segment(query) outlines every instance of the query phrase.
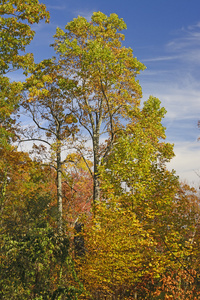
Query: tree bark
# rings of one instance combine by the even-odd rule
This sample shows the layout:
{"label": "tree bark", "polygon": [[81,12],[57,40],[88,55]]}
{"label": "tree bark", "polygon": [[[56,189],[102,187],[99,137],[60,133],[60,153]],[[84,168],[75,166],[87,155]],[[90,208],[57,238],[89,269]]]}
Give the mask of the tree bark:
{"label": "tree bark", "polygon": [[99,173],[98,169],[99,167],[99,133],[95,133],[93,137],[93,143],[94,161],[94,167],[93,184],[93,203],[95,207],[96,201],[97,203],[100,199],[100,190]]}
{"label": "tree bark", "polygon": [[94,169],[94,175],[93,182],[94,180],[93,189],[93,201],[95,205],[100,199],[100,188],[99,177],[97,165]]}
{"label": "tree bark", "polygon": [[60,141],[58,141],[57,144],[57,198],[58,216],[58,230],[61,235],[62,231],[62,198],[62,171],[61,166],[62,168],[61,157],[61,148]]}

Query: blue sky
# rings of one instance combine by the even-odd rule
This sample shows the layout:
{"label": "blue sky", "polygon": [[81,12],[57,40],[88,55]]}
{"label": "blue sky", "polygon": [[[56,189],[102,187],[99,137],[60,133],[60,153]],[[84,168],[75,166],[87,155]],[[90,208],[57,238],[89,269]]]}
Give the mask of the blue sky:
{"label": "blue sky", "polygon": [[147,69],[140,74],[138,78],[143,90],[143,99],[145,100],[151,95],[159,98],[168,112],[163,122],[166,127],[167,141],[174,143],[174,148],[176,156],[169,165],[169,168],[174,168],[181,179],[186,181],[191,184],[200,185],[200,177],[196,176],[196,172],[200,175],[200,142],[197,141],[200,132],[197,127],[197,123],[200,118],[200,0],[194,0],[106,0],[42,0],[51,14],[50,24],[41,23],[33,26],[36,32],[35,38],[27,50],[34,53],[35,59],[38,62],[44,58],[48,58],[54,55],[53,49],[48,46],[54,41],[52,37],[55,33],[57,26],[63,29],[67,22],[80,15],[89,19],[94,11],[100,11],[106,14],[115,13],[126,22],[127,26],[124,45],[133,49],[134,55],[147,66]]}

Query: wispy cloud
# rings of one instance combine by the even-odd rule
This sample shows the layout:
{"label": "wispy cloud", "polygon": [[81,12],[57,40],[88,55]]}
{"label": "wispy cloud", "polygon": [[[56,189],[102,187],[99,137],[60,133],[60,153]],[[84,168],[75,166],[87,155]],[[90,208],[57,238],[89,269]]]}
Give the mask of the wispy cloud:
{"label": "wispy cloud", "polygon": [[167,61],[171,60],[178,59],[178,56],[160,56],[162,57],[157,57],[145,59],[141,60],[145,63],[146,62],[155,62],[160,61],[158,62],[163,61]]}
{"label": "wispy cloud", "polygon": [[73,11],[73,13],[77,18],[77,16],[81,16],[87,19],[87,21],[90,21],[93,13],[95,11],[87,10],[77,10]]}
{"label": "wispy cloud", "polygon": [[[163,55],[161,55],[141,60],[147,63],[148,69],[142,73],[140,82],[143,88],[144,98],[148,98],[148,94],[152,94],[160,99],[167,112],[166,116],[162,122],[166,128],[167,140],[175,144],[174,151],[176,155],[168,166],[169,170],[174,168],[182,181],[186,180],[190,184],[198,188],[200,180],[196,173],[200,174],[200,164],[199,160],[200,154],[200,142],[197,141],[200,132],[197,127],[197,123],[200,118],[200,90],[199,79],[200,73],[199,69],[200,61],[200,22],[177,31],[175,37],[165,45],[163,45]],[[150,76],[143,76],[145,75],[152,75]]]}
{"label": "wispy cloud", "polygon": [[172,169],[176,170],[177,175],[179,176],[181,181],[185,181],[190,184],[196,187],[199,187],[200,183],[200,178],[196,175],[200,173],[200,164],[198,158],[199,156],[200,158],[200,143],[196,141],[197,142],[190,143],[192,142],[187,142],[183,143],[183,142],[175,144],[174,151],[176,155],[168,165],[168,169]]}
{"label": "wispy cloud", "polygon": [[[200,90],[199,79],[200,73],[199,69],[200,61],[200,22],[182,29],[175,34],[178,36],[171,41],[170,40],[164,49],[163,56],[154,57],[141,60],[150,64],[148,67],[149,70],[143,72],[141,78],[143,77],[142,83],[144,94],[152,94],[159,98],[168,111],[167,116],[168,119],[189,119],[200,117]],[[151,74],[151,79],[145,75]],[[155,63],[159,61],[159,65]]]}
{"label": "wispy cloud", "polygon": [[166,45],[169,52],[170,51],[178,52],[180,51],[184,51],[188,49],[192,49],[200,46],[200,22],[197,23],[192,25],[191,25],[186,28],[183,28],[175,34],[177,34],[177,37],[175,38]]}
{"label": "wispy cloud", "polygon": [[150,57],[142,59],[142,62],[147,63],[162,62],[179,61],[181,60],[188,63],[195,62],[195,64],[200,64],[200,22],[199,21],[198,23],[191,25],[186,28],[185,27],[178,30],[173,34],[176,36],[165,45],[163,45],[164,47],[164,51],[163,56],[158,56]]}
{"label": "wispy cloud", "polygon": [[195,23],[197,24],[190,25],[188,26],[188,30],[195,30],[196,28],[200,28],[200,22]]}
{"label": "wispy cloud", "polygon": [[189,63],[191,68],[191,63],[193,63],[195,67],[200,64],[200,44],[199,46],[191,48],[184,52],[183,50],[182,55],[179,56],[181,60],[185,60],[184,61]]}
{"label": "wispy cloud", "polygon": [[174,78],[168,78],[164,75],[162,75],[161,82],[158,82],[156,79],[157,77],[152,78],[151,82],[146,83],[142,84],[143,88],[144,97],[146,98],[150,94],[152,94],[159,98],[162,102],[162,105],[166,107],[167,111],[167,115],[166,118],[171,119],[195,119],[200,116],[200,88],[197,87],[195,82],[190,84],[190,80],[182,79],[182,81],[178,82],[181,78],[177,78],[177,82],[173,82]]}
{"label": "wispy cloud", "polygon": [[37,33],[44,30],[55,30],[55,23],[53,22],[46,23],[44,22],[39,22],[41,23],[36,24],[38,23],[33,24],[32,27],[33,30],[37,32],[35,33]]}

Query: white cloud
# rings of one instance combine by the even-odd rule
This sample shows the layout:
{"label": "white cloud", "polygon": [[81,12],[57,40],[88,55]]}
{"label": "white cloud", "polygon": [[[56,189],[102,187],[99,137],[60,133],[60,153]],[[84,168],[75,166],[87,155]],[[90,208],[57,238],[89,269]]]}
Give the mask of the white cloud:
{"label": "white cloud", "polygon": [[[187,62],[187,63],[190,64],[190,68],[193,63],[195,67],[200,64],[200,44],[199,46],[195,48],[195,47],[189,50],[185,51],[185,53],[184,53],[179,57],[182,61]],[[200,41],[200,36],[199,39]]]}
{"label": "white cloud", "polygon": [[73,13],[76,17],[79,16],[86,18],[87,21],[90,21],[94,11],[88,10],[75,10]]}
{"label": "white cloud", "polygon": [[200,22],[197,22],[199,23],[187,27],[177,31],[173,34],[177,35],[170,41],[165,45],[163,45],[164,47],[163,55],[160,55],[161,51],[159,51],[159,56],[150,57],[142,59],[142,62],[152,63],[157,62],[166,62],[175,61],[179,62],[181,61],[188,64],[194,63],[196,64],[200,64]]}
{"label": "white cloud", "polygon": [[188,30],[190,30],[190,31],[197,28],[200,28],[200,22],[195,23],[197,24],[190,25],[188,26]]}
{"label": "white cloud", "polygon": [[156,57],[152,58],[144,59],[141,61],[145,63],[146,62],[152,62],[163,61],[174,60],[179,58],[179,56],[163,56],[159,57]]}
{"label": "white cloud", "polygon": [[172,169],[176,170],[176,174],[179,175],[181,181],[185,181],[190,184],[196,187],[199,187],[200,183],[200,179],[197,174],[200,174],[200,142],[195,142],[191,143],[191,142],[180,143],[176,143],[174,149],[175,155],[176,155],[168,165],[168,169]]}
{"label": "white cloud", "polygon": [[147,99],[149,95],[153,95],[161,100],[161,105],[165,107],[167,111],[166,117],[163,121],[164,126],[166,126],[167,141],[174,143],[174,151],[176,155],[169,165],[169,169],[175,169],[181,180],[185,181],[198,188],[200,184],[200,177],[196,174],[200,174],[200,142],[197,141],[200,132],[197,126],[198,121],[200,118],[200,86],[199,81],[200,73],[199,69],[200,61],[200,21],[199,23],[186,27],[176,32],[177,37],[170,41],[165,45],[163,53],[160,51],[158,56],[141,60],[147,63],[148,70],[143,72],[140,76],[140,82],[143,89],[144,98]]}
{"label": "white cloud", "polygon": [[162,104],[167,110],[167,118],[172,119],[188,119],[197,118],[198,114],[200,115],[200,87],[198,86],[196,81],[189,77],[185,78],[181,77],[181,74],[176,77],[178,78],[171,78],[164,73],[155,74],[156,75],[152,74],[152,79],[148,77],[148,79],[144,78],[145,79],[141,78],[140,82],[142,86],[143,90],[144,98],[147,99],[151,95],[157,97],[161,100]]}
{"label": "white cloud", "polygon": [[200,22],[199,22],[196,24],[191,25],[186,28],[182,28],[181,31],[179,31],[177,32],[178,36],[171,41],[166,45],[168,50],[171,51],[178,52],[186,50],[187,48],[192,49],[195,47],[199,47],[200,43]]}
{"label": "white cloud", "polygon": [[192,119],[197,117],[200,111],[200,91],[195,91],[199,95],[195,95],[193,91],[189,91],[185,89],[181,90],[177,89],[172,90],[167,92],[166,89],[164,94],[159,94],[159,98],[164,102],[168,112],[167,114],[167,118],[186,119]]}

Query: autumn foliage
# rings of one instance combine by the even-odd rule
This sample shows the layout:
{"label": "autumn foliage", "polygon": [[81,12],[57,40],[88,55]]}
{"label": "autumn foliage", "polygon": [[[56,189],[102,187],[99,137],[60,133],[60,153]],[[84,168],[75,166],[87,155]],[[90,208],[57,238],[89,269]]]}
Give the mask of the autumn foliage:
{"label": "autumn foliage", "polygon": [[[31,53],[21,55],[34,36],[31,24],[36,23],[43,19],[49,20],[49,15],[44,6],[37,1],[1,1],[0,47],[2,55],[0,59],[0,239],[1,246],[0,257],[0,299],[32,299],[36,300],[75,299],[112,300],[116,299],[161,300],[175,299],[186,300],[197,300],[200,296],[200,205],[198,192],[186,184],[182,184],[175,172],[167,170],[167,164],[174,155],[172,144],[166,142],[165,129],[162,124],[166,111],[161,105],[160,100],[152,96],[140,105],[142,90],[135,76],[146,67],[133,56],[133,50],[123,46],[124,35],[120,32],[127,28],[125,22],[115,14],[107,16],[100,12],[94,13],[89,23],[84,17],[78,17],[66,25],[65,31],[58,28],[55,37],[55,57],[35,64]],[[17,69],[22,68],[27,76],[25,82],[10,82],[7,74],[12,68]],[[22,112],[32,121],[32,126],[21,125],[17,124],[17,118]],[[28,152],[21,151],[21,145],[31,141],[33,148]]]}

